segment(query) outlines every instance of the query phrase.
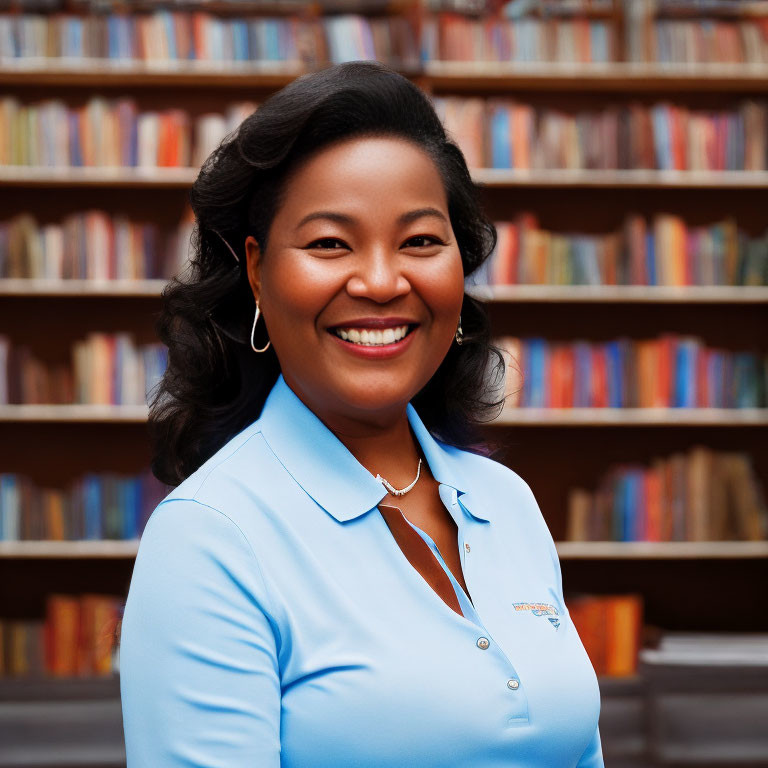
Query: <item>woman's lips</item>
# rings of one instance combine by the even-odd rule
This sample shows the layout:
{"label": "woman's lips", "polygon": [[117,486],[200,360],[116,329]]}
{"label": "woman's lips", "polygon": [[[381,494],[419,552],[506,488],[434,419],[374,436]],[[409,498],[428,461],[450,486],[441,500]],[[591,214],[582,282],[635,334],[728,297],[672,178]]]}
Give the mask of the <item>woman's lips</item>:
{"label": "woman's lips", "polygon": [[393,357],[399,355],[407,349],[411,342],[412,337],[419,331],[419,325],[411,330],[400,340],[392,343],[379,345],[365,345],[344,340],[332,331],[329,331],[330,336],[341,345],[343,349],[362,358],[371,359],[384,359]]}

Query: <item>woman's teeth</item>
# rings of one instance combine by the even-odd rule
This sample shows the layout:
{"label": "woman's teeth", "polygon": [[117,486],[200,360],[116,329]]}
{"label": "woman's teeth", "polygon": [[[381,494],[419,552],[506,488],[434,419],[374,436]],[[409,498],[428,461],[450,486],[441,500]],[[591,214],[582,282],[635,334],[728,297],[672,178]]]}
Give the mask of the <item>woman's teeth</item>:
{"label": "woman's teeth", "polygon": [[408,326],[404,325],[392,328],[387,328],[382,330],[374,329],[339,328],[333,329],[335,334],[344,340],[357,344],[369,346],[375,346],[391,344],[401,340],[408,332]]}

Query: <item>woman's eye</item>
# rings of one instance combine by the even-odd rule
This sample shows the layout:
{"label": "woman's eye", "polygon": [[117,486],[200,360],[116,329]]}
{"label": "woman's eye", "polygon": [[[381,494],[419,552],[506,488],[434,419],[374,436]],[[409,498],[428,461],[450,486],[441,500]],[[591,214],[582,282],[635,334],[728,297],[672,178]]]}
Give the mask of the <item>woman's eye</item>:
{"label": "woman's eye", "polygon": [[334,244],[340,244],[342,248],[348,247],[340,240],[336,238],[323,238],[312,242],[307,247],[311,249],[325,249],[330,250],[334,249]]}
{"label": "woman's eye", "polygon": [[442,241],[437,238],[432,236],[421,235],[419,236],[415,236],[406,241],[406,247],[409,243],[416,247],[426,247],[432,245],[446,245]]}

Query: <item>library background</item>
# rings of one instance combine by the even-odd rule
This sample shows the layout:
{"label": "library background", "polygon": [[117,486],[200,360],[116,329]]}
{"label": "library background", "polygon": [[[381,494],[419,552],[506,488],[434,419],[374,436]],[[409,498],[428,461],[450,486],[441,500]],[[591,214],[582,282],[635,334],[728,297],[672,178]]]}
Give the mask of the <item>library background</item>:
{"label": "library background", "polygon": [[505,462],[529,482],[558,545],[568,606],[601,681],[603,750],[607,767],[768,765],[768,532],[765,489],[768,481],[768,0],[398,0],[303,2],[284,0],[137,1],[9,0],[0,3],[0,758],[0,766],[124,766],[118,659],[114,641],[143,524],[166,490],[148,472],[146,394],[162,373],[166,356],[153,331],[164,282],[183,269],[193,223],[186,196],[204,158],[259,102],[303,72],[346,60],[377,59],[394,66],[430,94],[446,126],[465,152],[485,206],[498,226],[499,244],[486,269],[468,279],[467,290],[486,301],[496,337],[509,353],[508,406],[486,429],[507,439]]}

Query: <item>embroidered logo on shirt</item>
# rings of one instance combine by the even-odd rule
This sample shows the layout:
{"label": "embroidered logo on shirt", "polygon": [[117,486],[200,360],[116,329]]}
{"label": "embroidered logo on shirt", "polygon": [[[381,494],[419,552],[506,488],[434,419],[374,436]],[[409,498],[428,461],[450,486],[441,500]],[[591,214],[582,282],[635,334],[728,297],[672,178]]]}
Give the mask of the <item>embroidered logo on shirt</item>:
{"label": "embroidered logo on shirt", "polygon": [[514,603],[513,606],[516,611],[530,611],[533,616],[546,616],[548,620],[554,627],[557,631],[560,625],[560,621],[557,617],[559,613],[556,607],[550,604],[544,603],[536,603],[523,602],[519,603]]}

